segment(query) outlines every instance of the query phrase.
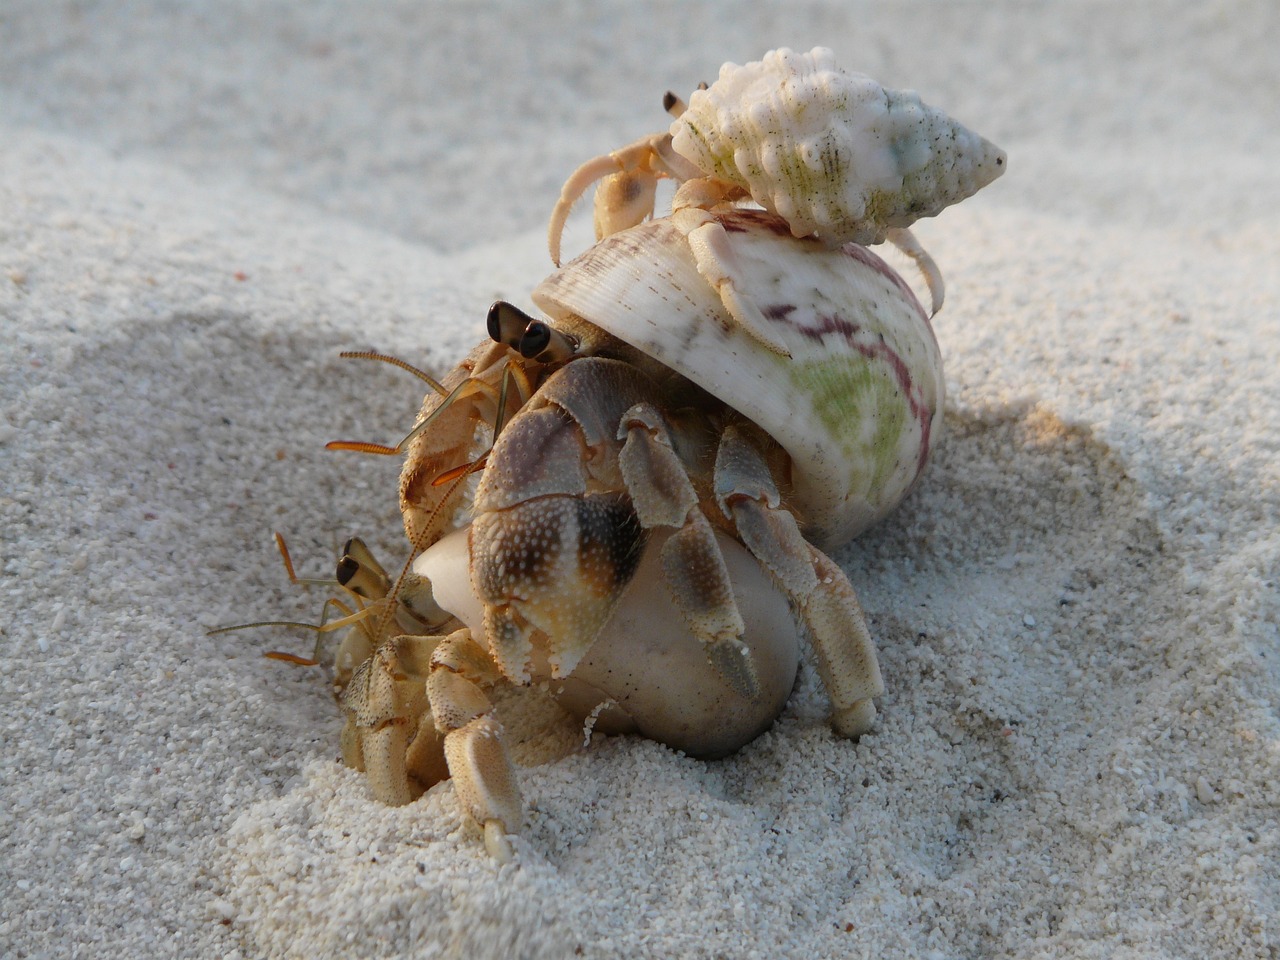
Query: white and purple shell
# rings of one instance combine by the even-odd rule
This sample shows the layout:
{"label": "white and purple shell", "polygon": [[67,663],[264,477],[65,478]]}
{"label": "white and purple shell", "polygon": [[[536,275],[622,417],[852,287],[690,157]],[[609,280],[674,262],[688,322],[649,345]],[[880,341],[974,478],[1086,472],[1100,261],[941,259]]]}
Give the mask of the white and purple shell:
{"label": "white and purple shell", "polygon": [[803,55],[784,48],[767,53],[761,60],[740,66],[727,62],[710,88],[692,93],[687,109],[670,127],[673,149],[707,175],[747,189],[754,201],[785,219],[796,236],[816,235],[831,243],[879,243],[890,233],[966,198],[998,177],[1005,170],[1005,152],[940,111],[922,102],[916,92],[885,89],[868,76],[840,70],[830,49],[818,47]]}
{"label": "white and purple shell", "polygon": [[586,319],[691,380],[758,424],[790,454],[793,464],[790,499],[808,537],[821,548],[843,543],[889,513],[904,497],[923,470],[941,429],[944,386],[941,357],[927,314],[905,282],[875,254],[855,244],[835,249],[815,238],[795,238],[784,221],[764,210],[738,209],[712,215],[724,229],[727,252],[722,266],[738,298],[749,301],[770,335],[786,352],[768,349],[733,317],[718,291],[707,282],[683,232],[670,218],[651,221],[607,237],[535,288],[531,297],[553,321],[570,315]]}

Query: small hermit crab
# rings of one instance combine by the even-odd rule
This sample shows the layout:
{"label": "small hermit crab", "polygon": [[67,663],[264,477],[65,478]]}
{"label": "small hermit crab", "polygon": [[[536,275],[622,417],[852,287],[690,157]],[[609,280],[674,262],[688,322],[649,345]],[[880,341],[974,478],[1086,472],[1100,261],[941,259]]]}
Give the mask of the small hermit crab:
{"label": "small hermit crab", "polygon": [[[715,83],[692,94],[688,104],[668,93],[665,106],[676,117],[668,132],[653,134],[582,165],[566,182],[548,228],[552,261],[560,263],[560,239],[570,208],[592,183],[603,180],[596,192],[594,218],[597,239],[632,226],[653,215],[657,180],[668,177],[680,184],[672,201],[673,220],[688,237],[702,272],[717,285],[725,282],[727,249],[711,211],[747,199],[780,216],[796,237],[815,236],[831,245],[892,242],[917,263],[929,284],[933,314],[940,308],[944,292],[940,271],[906,228],[979,190],[1005,171],[1005,153],[911,92],[886,89],[867,76],[840,70],[830,49],[816,48],[804,55],[782,48],[746,65],[724,64]],[[729,295],[725,302],[740,324],[776,350],[784,347],[747,301],[736,305]]]}
{"label": "small hermit crab", "polygon": [[[874,647],[849,580],[823,550],[844,542],[891,511],[918,480],[941,427],[943,383],[940,353],[926,313],[902,278],[866,248],[797,236],[785,220],[764,210],[726,208],[699,212],[715,233],[723,282],[709,280],[687,231],[675,217],[652,220],[611,234],[539,285],[531,295],[548,319],[534,319],[501,302],[489,312],[491,343],[482,344],[428,395],[406,448],[400,490],[406,533],[419,551],[412,574],[431,585],[435,601],[456,618],[431,637],[383,639],[341,692],[348,719],[348,760],[366,771],[377,796],[404,803],[448,771],[467,815],[483,827],[490,852],[504,857],[523,817],[520,796],[487,691],[495,685],[542,682],[605,727],[640,731],[698,756],[723,756],[756,736],[781,710],[795,676],[799,635],[789,606],[809,633],[838,734],[855,737],[870,729],[883,686]],[[768,329],[767,339],[739,322],[745,305]]]}

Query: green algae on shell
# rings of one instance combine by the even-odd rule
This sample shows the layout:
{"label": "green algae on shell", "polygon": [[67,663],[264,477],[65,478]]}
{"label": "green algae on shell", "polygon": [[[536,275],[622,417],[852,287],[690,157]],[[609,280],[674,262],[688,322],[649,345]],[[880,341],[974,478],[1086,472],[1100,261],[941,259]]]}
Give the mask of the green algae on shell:
{"label": "green algae on shell", "polygon": [[815,239],[793,237],[786,223],[765,211],[741,209],[716,214],[731,255],[725,264],[738,296],[753,303],[787,353],[771,350],[736,322],[716,290],[705,280],[682,230],[669,219],[651,221],[608,237],[540,283],[531,296],[553,321],[572,316],[588,320],[688,379],[757,424],[786,450],[793,462],[791,503],[810,539],[822,549],[846,541],[888,514],[915,484],[941,431],[944,388],[941,355],[926,313],[906,283],[876,255],[856,244],[834,249]]}

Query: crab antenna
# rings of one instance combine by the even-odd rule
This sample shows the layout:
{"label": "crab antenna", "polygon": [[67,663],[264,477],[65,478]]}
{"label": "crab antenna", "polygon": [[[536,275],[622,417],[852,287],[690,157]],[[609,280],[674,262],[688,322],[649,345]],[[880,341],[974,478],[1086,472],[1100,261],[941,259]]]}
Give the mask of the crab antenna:
{"label": "crab antenna", "polygon": [[343,451],[363,453],[384,456],[393,456],[401,453],[403,444],[412,438],[408,437],[399,445],[394,447],[362,441],[331,441],[326,444],[325,449],[335,451]]}
{"label": "crab antenna", "polygon": [[276,620],[265,620],[225,626],[212,629],[206,632],[206,636],[214,636],[226,633],[261,627],[280,627],[304,629],[318,632],[321,628],[314,624],[298,621]]}
{"label": "crab antenna", "polygon": [[320,666],[321,662],[319,659],[302,657],[291,653],[280,651],[268,651],[262,655],[266,658],[289,663],[300,666]]}
{"label": "crab antenna", "polygon": [[[374,351],[344,351],[339,353],[340,357],[346,359],[362,359],[373,360],[390,364],[412,374],[427,384],[437,394],[447,397],[450,393],[441,383],[420,369],[396,357]],[[332,441],[326,444],[326,449],[346,451],[386,456],[399,455],[407,444],[416,434],[416,430],[394,447],[363,441]]]}
{"label": "crab antenna", "polygon": [[339,357],[345,359],[362,359],[373,360],[390,364],[408,372],[429,385],[431,389],[443,396],[448,393],[441,383],[427,373],[399,358],[389,355],[374,351],[343,351],[339,353]]}
{"label": "crab antenna", "polygon": [[282,534],[277,531],[273,533],[274,539],[287,573],[290,583],[294,585],[309,585],[332,586],[337,582],[332,579],[324,578],[301,578],[296,575],[295,570],[288,547]]}
{"label": "crab antenna", "polygon": [[491,387],[473,378],[464,381],[447,394],[430,415],[420,422],[394,446],[388,446],[362,441],[330,441],[325,445],[326,450],[349,451],[379,455],[398,455],[404,452],[411,442],[430,427],[449,405],[469,391],[492,391]]}

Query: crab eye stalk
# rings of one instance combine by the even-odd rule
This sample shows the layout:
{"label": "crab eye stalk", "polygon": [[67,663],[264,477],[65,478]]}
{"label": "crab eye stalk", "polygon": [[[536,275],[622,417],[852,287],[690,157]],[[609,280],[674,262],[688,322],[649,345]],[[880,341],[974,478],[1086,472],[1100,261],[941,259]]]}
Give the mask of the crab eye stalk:
{"label": "crab eye stalk", "polygon": [[577,352],[577,342],[572,338],[554,329],[544,322],[535,320],[529,323],[516,348],[525,359],[539,359],[545,362],[567,360]]}
{"label": "crab eye stalk", "polygon": [[353,593],[366,599],[376,599],[386,596],[390,589],[390,580],[386,572],[374,558],[364,543],[356,537],[347,541],[337,564],[335,576],[338,583]]}
{"label": "crab eye stalk", "polygon": [[509,302],[499,300],[492,304],[487,315],[487,333],[493,341],[504,344],[519,351],[522,340],[528,327],[537,321]]}

